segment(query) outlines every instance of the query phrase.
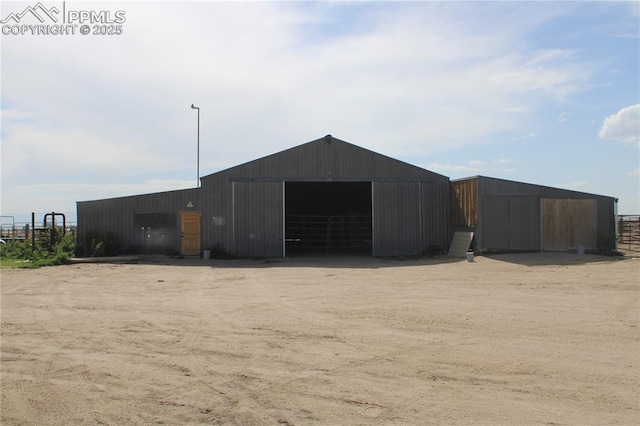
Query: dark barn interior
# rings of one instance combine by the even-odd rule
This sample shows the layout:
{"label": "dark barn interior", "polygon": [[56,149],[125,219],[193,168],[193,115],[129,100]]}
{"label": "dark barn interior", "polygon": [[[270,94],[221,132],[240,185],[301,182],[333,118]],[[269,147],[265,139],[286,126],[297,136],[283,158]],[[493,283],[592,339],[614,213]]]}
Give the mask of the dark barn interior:
{"label": "dark barn interior", "polygon": [[179,243],[178,234],[178,227],[176,213],[164,213],[155,212],[151,213],[135,213],[134,218],[135,233],[139,233],[139,241],[130,247],[131,251],[143,253],[171,253],[175,251],[175,246]]}
{"label": "dark barn interior", "polygon": [[371,254],[372,246],[372,193],[371,182],[285,182],[285,238],[287,255],[303,252],[348,253],[364,253]]}

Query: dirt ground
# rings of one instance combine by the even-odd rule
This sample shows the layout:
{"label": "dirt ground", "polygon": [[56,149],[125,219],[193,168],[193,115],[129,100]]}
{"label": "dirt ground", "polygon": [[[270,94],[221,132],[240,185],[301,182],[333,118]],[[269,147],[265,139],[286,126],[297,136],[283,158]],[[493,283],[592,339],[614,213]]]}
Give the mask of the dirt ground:
{"label": "dirt ground", "polygon": [[83,264],[28,270],[7,269],[1,271],[1,424],[65,425],[72,424],[291,424],[640,424],[640,259],[613,260],[592,255],[543,253],[480,256],[472,263],[456,259],[383,260],[359,257],[335,258],[293,258],[279,261],[146,258],[138,264]]}

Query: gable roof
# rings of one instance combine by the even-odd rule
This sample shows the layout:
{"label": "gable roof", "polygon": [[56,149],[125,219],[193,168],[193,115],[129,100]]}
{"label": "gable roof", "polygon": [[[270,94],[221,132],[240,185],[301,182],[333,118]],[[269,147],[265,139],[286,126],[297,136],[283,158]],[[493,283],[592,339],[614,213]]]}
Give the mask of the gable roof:
{"label": "gable roof", "polygon": [[223,176],[237,178],[268,178],[290,180],[300,179],[319,180],[359,180],[382,179],[409,179],[418,180],[438,178],[447,179],[448,178],[402,161],[395,159],[327,135],[327,136],[209,175],[202,178],[204,180]]}

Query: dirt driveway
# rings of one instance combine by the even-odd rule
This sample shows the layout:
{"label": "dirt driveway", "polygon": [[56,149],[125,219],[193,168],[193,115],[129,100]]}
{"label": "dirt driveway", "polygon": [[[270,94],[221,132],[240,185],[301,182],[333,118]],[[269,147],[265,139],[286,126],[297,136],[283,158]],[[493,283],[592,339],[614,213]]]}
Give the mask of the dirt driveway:
{"label": "dirt driveway", "polygon": [[476,258],[476,263],[450,259],[390,260],[363,258],[288,259],[284,262],[150,259],[138,264],[83,264],[33,270],[1,270],[1,425],[82,424],[453,424],[640,424],[640,259],[616,260],[589,255],[555,254],[518,254]]}

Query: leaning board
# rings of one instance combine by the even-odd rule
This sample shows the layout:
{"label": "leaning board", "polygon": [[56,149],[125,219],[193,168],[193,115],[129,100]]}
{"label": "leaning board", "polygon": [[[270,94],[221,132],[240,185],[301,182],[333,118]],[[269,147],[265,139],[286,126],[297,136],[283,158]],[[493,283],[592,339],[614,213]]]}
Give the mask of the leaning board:
{"label": "leaning board", "polygon": [[474,236],[474,232],[456,231],[454,234],[450,247],[448,254],[449,257],[465,257]]}

